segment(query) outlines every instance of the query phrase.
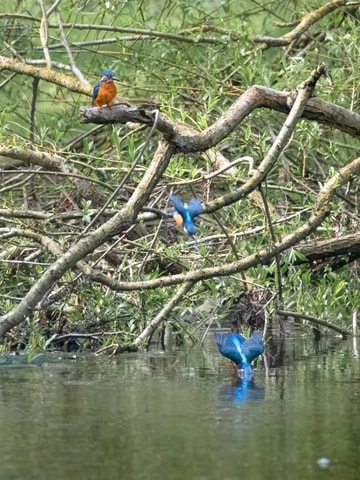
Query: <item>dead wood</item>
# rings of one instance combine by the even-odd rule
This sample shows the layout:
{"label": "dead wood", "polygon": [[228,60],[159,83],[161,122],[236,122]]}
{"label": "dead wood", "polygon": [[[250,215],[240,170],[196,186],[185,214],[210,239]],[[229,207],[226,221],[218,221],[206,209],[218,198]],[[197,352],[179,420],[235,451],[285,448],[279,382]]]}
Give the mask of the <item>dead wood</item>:
{"label": "dead wood", "polygon": [[[122,104],[109,108],[83,107],[80,111],[83,123],[106,124],[123,124],[131,122],[153,126],[156,119],[156,129],[164,135],[166,139],[176,146],[179,152],[192,153],[206,150],[216,145],[230,134],[250,113],[259,108],[265,108],[288,114],[293,103],[296,92],[284,92],[261,86],[255,85],[250,88],[234,102],[232,106],[209,127],[200,132],[183,124],[177,124],[172,121],[164,114],[155,109],[144,109],[143,107],[129,106]],[[356,138],[360,138],[360,115],[337,105],[312,97],[308,101],[301,117],[339,130]]]}

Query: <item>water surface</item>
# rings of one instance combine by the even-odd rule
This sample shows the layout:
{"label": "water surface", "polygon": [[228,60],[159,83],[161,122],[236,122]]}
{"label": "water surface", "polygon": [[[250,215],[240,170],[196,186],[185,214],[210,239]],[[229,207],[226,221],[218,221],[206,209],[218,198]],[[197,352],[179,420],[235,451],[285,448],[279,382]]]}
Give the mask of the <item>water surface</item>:
{"label": "water surface", "polygon": [[178,480],[293,479],[331,479],[354,480],[359,478],[360,412],[360,369],[352,341],[315,344],[310,340],[287,340],[284,346],[267,346],[267,356],[258,366],[253,379],[248,382],[235,382],[228,362],[219,356],[210,338],[203,351],[199,348],[167,354],[156,352],[122,355],[112,359],[106,357],[54,355],[38,360],[37,365],[18,365],[0,360],[0,451],[1,459],[0,480],[124,479],[131,480],[163,479]]}

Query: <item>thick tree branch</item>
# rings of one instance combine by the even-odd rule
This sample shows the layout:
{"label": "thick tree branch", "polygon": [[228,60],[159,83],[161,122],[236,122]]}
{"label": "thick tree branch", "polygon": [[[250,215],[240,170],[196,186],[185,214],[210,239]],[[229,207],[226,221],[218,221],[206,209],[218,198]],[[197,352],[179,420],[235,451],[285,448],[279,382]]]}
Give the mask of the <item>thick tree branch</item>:
{"label": "thick tree branch", "polygon": [[[210,126],[201,132],[196,131],[192,128],[177,124],[172,121],[164,114],[160,114],[156,128],[170,141],[176,145],[179,152],[190,153],[207,150],[216,145],[237,128],[242,121],[256,109],[265,108],[288,114],[292,105],[294,96],[294,92],[283,92],[261,86],[256,85],[251,87],[235,101],[233,105],[216,121]],[[302,117],[339,130],[356,138],[360,138],[360,115],[337,105],[315,98],[310,98],[303,112]],[[109,108],[100,109],[91,107],[82,107],[80,112],[83,123],[108,124],[134,122],[150,126],[154,124],[155,111],[133,106],[120,105]]]}
{"label": "thick tree branch", "polygon": [[[177,125],[170,120],[163,114],[159,116],[157,129],[178,146],[179,151],[185,152],[205,151],[212,147],[228,135],[254,110],[258,108],[266,108],[288,114],[293,100],[293,93],[279,91],[265,87],[256,85],[251,87],[213,124],[202,132],[194,132],[193,128]],[[360,138],[360,115],[337,105],[314,98],[311,98],[303,113],[303,117],[339,130],[356,138]],[[99,109],[90,107],[81,109],[82,122],[100,124],[136,122],[151,126],[153,125],[156,113],[154,110],[148,110],[143,107],[127,106],[123,104],[116,107]],[[37,78],[50,82],[90,97],[92,93],[92,87],[69,76],[47,69],[25,64],[8,57],[0,56],[0,71],[7,70]]]}
{"label": "thick tree branch", "polygon": [[[316,240],[307,244],[302,245],[296,249],[310,261],[323,260],[337,256],[352,256],[352,259],[360,257],[360,231],[340,236],[339,237],[322,240]],[[302,263],[301,259],[298,263]]]}
{"label": "thick tree branch", "polygon": [[74,80],[71,76],[56,72],[47,68],[41,68],[26,64],[11,58],[0,55],[0,71],[7,70],[20,74],[24,74],[34,78],[37,78],[63,87],[71,91],[84,94],[91,97],[92,91],[92,87],[80,81]]}
{"label": "thick tree branch", "polygon": [[64,274],[69,269],[73,267],[95,249],[107,240],[122,231],[130,227],[134,222],[143,205],[147,202],[150,194],[162,175],[167,166],[170,159],[174,152],[174,147],[164,142],[160,142],[158,149],[144,176],[136,188],[133,194],[126,205],[113,217],[97,229],[75,243],[48,268],[44,273],[35,283],[22,300],[13,310],[4,315],[0,316],[0,338],[13,327],[21,322],[35,309],[37,305],[48,291]]}
{"label": "thick tree branch", "polygon": [[152,280],[136,282],[119,282],[100,273],[86,272],[93,280],[98,281],[114,290],[121,291],[126,291],[150,289],[174,285],[189,281],[196,282],[216,277],[227,276],[244,271],[259,264],[266,265],[277,255],[296,245],[317,229],[328,215],[331,209],[332,200],[337,189],[347,183],[351,177],[360,175],[360,157],[344,167],[325,184],[318,195],[310,216],[307,222],[275,244],[256,253],[243,258],[237,261],[224,265],[213,267],[200,269],[182,274],[177,274],[163,277]]}

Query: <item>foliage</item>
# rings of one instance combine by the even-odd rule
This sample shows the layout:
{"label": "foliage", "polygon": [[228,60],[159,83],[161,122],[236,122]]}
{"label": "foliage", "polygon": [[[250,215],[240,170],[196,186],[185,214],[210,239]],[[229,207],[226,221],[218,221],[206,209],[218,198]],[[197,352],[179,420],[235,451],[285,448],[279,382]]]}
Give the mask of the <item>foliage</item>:
{"label": "foliage", "polygon": [[[325,62],[332,72],[332,86],[321,80],[316,91],[318,97],[351,110],[358,104],[358,10],[337,10],[319,19],[290,51],[283,47],[263,48],[256,35],[279,37],[291,29],[290,24],[324,3],[274,2],[268,7],[252,1],[189,1],[185,0],[129,2],[64,0],[47,18],[47,42],[40,35],[42,13],[52,7],[49,2],[28,0],[15,2],[3,1],[0,10],[2,55],[38,67],[45,67],[48,52],[53,70],[75,78],[78,71],[92,85],[103,68],[112,68],[120,79],[118,89],[120,97],[132,104],[153,101],[172,120],[202,131],[220,117],[245,90],[256,84],[287,91],[296,89],[318,63]],[[147,170],[161,135],[156,133],[147,142],[145,129],[120,126],[90,126],[79,122],[79,108],[90,103],[88,96],[40,79],[38,86],[33,78],[3,69],[1,75],[0,141],[6,148],[15,147],[61,155],[67,168],[83,178],[78,180],[37,165],[3,157],[0,164],[2,174],[0,228],[1,247],[0,280],[0,313],[5,314],[14,307],[59,254],[36,235],[52,239],[63,252],[80,237],[97,227],[125,204]],[[264,203],[269,207],[277,240],[294,231],[308,215],[321,185],[357,155],[357,140],[335,129],[302,119],[289,145],[263,183],[264,198],[257,192],[214,213],[200,218],[196,245],[164,219],[137,223],[122,235],[100,246],[86,262],[120,281],[137,282],[172,274],[223,265],[273,244]],[[27,341],[39,347],[54,333],[116,331],[119,342],[128,345],[174,296],[174,288],[126,292],[116,292],[89,280],[75,269],[67,272],[48,293],[60,296],[55,303],[38,307],[46,315],[48,327],[43,335],[34,322]],[[305,259],[290,250],[282,256],[280,273],[283,286],[283,306],[316,316],[330,318],[345,329],[349,327],[351,315],[359,306],[357,274],[352,265],[333,271],[330,265],[319,279],[309,265],[298,266]],[[186,200],[196,196],[207,202],[240,187],[249,173],[249,163],[242,161],[232,173],[206,179],[207,174],[217,169],[212,158],[205,154],[174,156],[161,180],[151,194],[148,206],[162,212],[169,209],[166,192],[173,190]],[[253,157],[255,169],[268,151],[284,121],[285,116],[269,109],[255,111],[216,148],[230,161],[246,156]],[[173,318],[181,317],[181,312],[193,312],[211,296],[214,310],[221,316],[224,298],[235,297],[254,283],[275,292],[276,263],[248,270],[246,278],[236,275],[197,284],[173,310]],[[330,216],[317,233],[322,239],[357,231],[359,221],[350,213],[359,188],[355,181],[340,192]],[[99,218],[93,219],[107,199],[124,180],[124,185]],[[53,306],[62,321],[54,322]],[[28,216],[19,215],[19,211],[28,211]],[[91,187],[83,188],[85,179]],[[134,165],[130,178],[125,177]]]}

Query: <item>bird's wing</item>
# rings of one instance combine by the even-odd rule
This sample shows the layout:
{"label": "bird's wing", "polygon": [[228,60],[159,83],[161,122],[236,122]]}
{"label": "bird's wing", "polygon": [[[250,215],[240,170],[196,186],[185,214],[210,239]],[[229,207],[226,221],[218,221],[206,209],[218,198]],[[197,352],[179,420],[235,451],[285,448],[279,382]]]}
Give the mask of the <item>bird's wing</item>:
{"label": "bird's wing", "polygon": [[218,349],[221,354],[234,362],[240,367],[247,359],[243,357],[242,350],[242,345],[247,341],[242,335],[238,334],[224,334],[215,332],[214,334]]}
{"label": "bird's wing", "polygon": [[203,208],[199,199],[193,199],[188,202],[187,209],[190,214],[192,218],[199,215],[203,212]]}
{"label": "bird's wing", "polygon": [[175,195],[171,195],[170,194],[169,199],[173,204],[175,208],[178,213],[185,217],[187,211],[183,203],[180,199],[180,198]]}
{"label": "bird's wing", "polygon": [[242,344],[242,348],[243,352],[246,357],[248,362],[250,363],[256,358],[263,353],[264,349],[264,347],[262,339],[260,332],[254,331],[251,337]]}
{"label": "bird's wing", "polygon": [[92,94],[92,101],[94,102],[96,99],[97,98],[100,86],[100,82],[94,86]]}

